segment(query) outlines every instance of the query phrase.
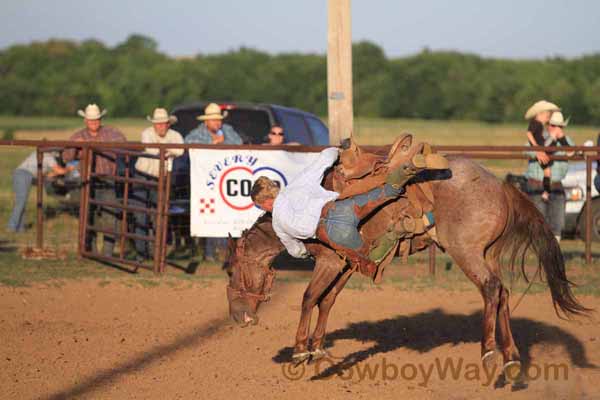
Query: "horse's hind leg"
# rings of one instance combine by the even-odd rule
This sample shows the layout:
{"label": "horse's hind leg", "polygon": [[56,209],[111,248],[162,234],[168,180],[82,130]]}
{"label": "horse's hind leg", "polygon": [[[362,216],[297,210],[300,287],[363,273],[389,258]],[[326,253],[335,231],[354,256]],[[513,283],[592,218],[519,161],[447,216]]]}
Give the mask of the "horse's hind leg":
{"label": "horse's hind leg", "polygon": [[326,291],[340,274],[340,268],[328,262],[329,257],[317,257],[315,268],[310,282],[304,293],[302,303],[301,314],[296,336],[296,340],[292,357],[295,362],[300,362],[309,358],[308,343],[310,324],[312,310],[318,302],[323,296]]}
{"label": "horse's hind leg", "polygon": [[335,282],[333,286],[318,303],[319,311],[317,322],[312,339],[312,356],[314,360],[322,357],[326,354],[323,347],[329,313],[338,295],[344,287],[354,271],[354,270],[348,267]]}
{"label": "horse's hind leg", "polygon": [[505,376],[509,379],[513,380],[517,379],[521,368],[520,357],[518,349],[514,341],[511,330],[510,325],[509,294],[508,290],[504,287],[501,288],[500,301],[498,313],[498,326],[503,356],[504,368]]}
{"label": "horse's hind leg", "polygon": [[456,251],[459,249],[448,249],[449,252],[467,276],[478,288],[483,298],[484,304],[482,327],[483,329],[483,334],[481,342],[481,348],[482,362],[487,371],[491,371],[495,368],[497,355],[496,348],[495,331],[497,320],[502,284],[498,276],[494,271],[493,265],[488,264],[482,256],[473,256],[472,253],[479,253],[478,249],[461,249],[461,251]]}

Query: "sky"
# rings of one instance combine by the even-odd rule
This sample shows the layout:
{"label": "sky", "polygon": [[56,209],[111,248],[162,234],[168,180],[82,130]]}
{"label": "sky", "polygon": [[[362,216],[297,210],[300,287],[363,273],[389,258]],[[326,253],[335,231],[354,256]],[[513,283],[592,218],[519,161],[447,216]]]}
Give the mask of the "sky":
{"label": "sky", "polygon": [[[327,0],[238,0],[234,1],[198,0],[95,0],[0,0],[0,49],[13,45],[56,38],[77,40],[98,39],[110,47],[122,42],[131,34],[136,33],[151,37],[158,42],[160,51],[173,56],[190,56],[198,54],[219,53],[237,49],[243,46],[273,53],[290,52],[325,53],[327,45]],[[600,1],[590,0],[510,0],[494,1],[456,0],[452,1],[352,0],[352,41],[369,40],[381,46],[388,57],[400,57],[416,53],[425,48],[433,50],[453,50],[497,58],[534,59],[559,56],[571,58],[600,51]]]}

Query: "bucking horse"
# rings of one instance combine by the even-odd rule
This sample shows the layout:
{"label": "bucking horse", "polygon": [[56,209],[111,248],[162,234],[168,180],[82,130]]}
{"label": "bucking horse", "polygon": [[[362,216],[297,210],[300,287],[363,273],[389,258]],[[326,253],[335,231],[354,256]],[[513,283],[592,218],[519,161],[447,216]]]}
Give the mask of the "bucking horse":
{"label": "bucking horse", "polygon": [[[589,314],[591,310],[580,304],[571,292],[572,283],[567,279],[562,251],[550,228],[532,202],[514,186],[501,180],[472,160],[449,156],[449,170],[429,176],[416,176],[403,196],[384,205],[365,221],[361,227],[363,238],[370,243],[377,256],[379,268],[374,280],[380,282],[385,265],[398,253],[404,257],[434,245],[448,253],[465,274],[477,287],[483,299],[483,329],[481,343],[481,356],[484,369],[493,370],[499,356],[496,341],[497,329],[505,377],[518,377],[521,369],[520,355],[510,328],[509,291],[505,285],[504,274],[527,276],[525,268],[525,254],[532,249],[539,261],[534,278],[539,274],[548,284],[556,313],[560,318]],[[263,215],[235,241],[230,240],[227,264],[230,271],[230,280],[227,291],[231,318],[242,325],[258,323],[257,312],[260,304],[270,299],[275,272],[271,262],[284,250],[271,225],[271,217],[269,213]],[[315,259],[314,272],[302,299],[301,314],[295,340],[293,362],[300,362],[325,356],[324,341],[329,313],[337,297],[356,269],[332,249],[316,241],[309,241],[305,245]],[[378,184],[377,168],[386,160],[381,155],[363,152],[357,146],[352,153],[325,175],[324,186],[340,192],[342,197],[365,189],[360,182]],[[426,145],[414,143],[411,135],[405,133],[396,144],[408,159],[417,152],[430,151]],[[314,307],[318,307],[318,319],[309,343],[310,318]]]}

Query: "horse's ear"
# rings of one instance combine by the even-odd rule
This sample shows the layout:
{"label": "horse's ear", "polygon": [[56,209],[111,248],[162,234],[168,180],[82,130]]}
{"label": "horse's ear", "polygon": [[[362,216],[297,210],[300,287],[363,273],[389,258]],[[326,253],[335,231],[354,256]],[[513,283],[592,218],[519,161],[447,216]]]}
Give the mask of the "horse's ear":
{"label": "horse's ear", "polygon": [[232,236],[230,232],[228,232],[227,244],[227,248],[228,248],[230,254],[233,254],[233,252],[235,248],[235,241]]}

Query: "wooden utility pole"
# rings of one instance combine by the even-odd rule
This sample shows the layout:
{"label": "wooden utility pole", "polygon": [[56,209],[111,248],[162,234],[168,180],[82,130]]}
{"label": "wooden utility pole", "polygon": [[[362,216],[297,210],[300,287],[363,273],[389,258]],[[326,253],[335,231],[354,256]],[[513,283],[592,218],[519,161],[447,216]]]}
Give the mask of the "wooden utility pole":
{"label": "wooden utility pole", "polygon": [[352,81],[352,60],[350,0],[328,0],[328,42],[327,65],[328,87],[328,114],[330,143],[337,146],[341,140],[350,136],[353,129],[353,104]]}

